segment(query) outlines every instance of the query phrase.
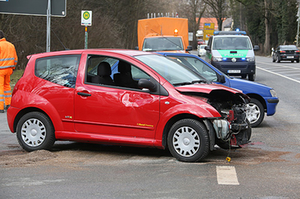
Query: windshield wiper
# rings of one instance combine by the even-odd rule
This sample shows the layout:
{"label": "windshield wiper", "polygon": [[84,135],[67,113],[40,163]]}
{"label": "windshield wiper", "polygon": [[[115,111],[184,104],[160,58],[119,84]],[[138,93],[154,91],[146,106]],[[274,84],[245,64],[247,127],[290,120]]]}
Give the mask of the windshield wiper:
{"label": "windshield wiper", "polygon": [[207,83],[207,80],[201,79],[203,80],[196,80],[192,81],[193,84],[198,83]]}
{"label": "windshield wiper", "polygon": [[174,86],[178,86],[187,85],[199,83],[207,83],[207,81],[205,80],[195,80],[191,82],[182,82],[173,84]]}

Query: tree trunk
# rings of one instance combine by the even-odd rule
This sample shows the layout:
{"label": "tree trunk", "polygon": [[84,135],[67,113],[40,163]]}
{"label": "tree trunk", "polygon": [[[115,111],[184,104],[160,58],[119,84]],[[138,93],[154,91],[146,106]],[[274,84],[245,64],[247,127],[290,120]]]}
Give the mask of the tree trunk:
{"label": "tree trunk", "polygon": [[269,15],[270,4],[269,0],[264,0],[265,12],[265,36],[264,51],[263,49],[264,54],[269,55],[270,53],[270,32]]}

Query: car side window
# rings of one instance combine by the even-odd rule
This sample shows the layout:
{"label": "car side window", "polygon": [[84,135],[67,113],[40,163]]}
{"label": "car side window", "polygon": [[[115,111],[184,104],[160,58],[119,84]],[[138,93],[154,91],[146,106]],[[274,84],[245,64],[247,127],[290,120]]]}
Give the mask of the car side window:
{"label": "car side window", "polygon": [[133,89],[139,89],[138,84],[139,79],[150,79],[150,76],[143,71],[137,67],[126,61],[109,57],[94,55],[89,55],[87,63],[87,69],[86,82],[89,83],[98,84],[106,86],[112,86],[123,87]]}
{"label": "car side window", "polygon": [[68,87],[73,88],[75,88],[77,73],[80,59],[80,55],[63,55],[61,56],[57,56],[41,58],[36,60],[35,69],[35,74],[36,76],[54,83],[57,84]]}

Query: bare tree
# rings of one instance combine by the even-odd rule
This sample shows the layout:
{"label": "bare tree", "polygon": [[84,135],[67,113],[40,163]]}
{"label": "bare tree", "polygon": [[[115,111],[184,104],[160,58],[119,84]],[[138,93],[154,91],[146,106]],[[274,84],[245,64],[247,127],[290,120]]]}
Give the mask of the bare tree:
{"label": "bare tree", "polygon": [[228,5],[226,0],[203,0],[211,9],[211,15],[215,17],[217,19],[218,25],[218,29],[221,30],[222,30],[222,26],[223,22],[227,16]]}
{"label": "bare tree", "polygon": [[192,46],[195,50],[197,47],[197,41],[196,34],[198,29],[199,31],[200,21],[201,19],[206,10],[206,6],[203,1],[204,0],[188,0],[188,1],[184,6],[184,11],[187,16],[189,20],[189,32],[192,32],[193,34],[193,39]]}

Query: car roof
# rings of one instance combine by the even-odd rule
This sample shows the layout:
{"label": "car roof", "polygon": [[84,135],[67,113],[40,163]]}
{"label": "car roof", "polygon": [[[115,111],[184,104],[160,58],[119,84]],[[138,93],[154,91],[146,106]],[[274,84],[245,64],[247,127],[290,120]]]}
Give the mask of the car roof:
{"label": "car roof", "polygon": [[125,49],[78,49],[76,50],[71,50],[57,51],[40,53],[34,54],[27,56],[28,59],[32,57],[32,56],[37,57],[35,56],[39,57],[54,56],[70,54],[80,54],[85,52],[93,54],[92,53],[110,52],[116,54],[131,56],[143,55],[148,54],[154,54],[154,53],[142,51]]}
{"label": "car roof", "polygon": [[246,35],[213,35],[213,37],[249,37]]}

